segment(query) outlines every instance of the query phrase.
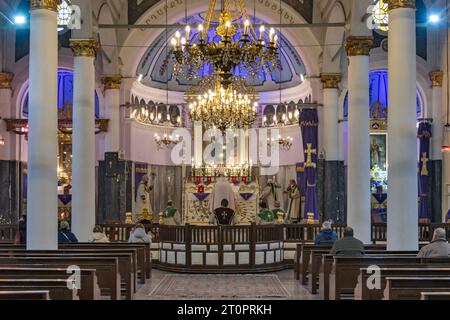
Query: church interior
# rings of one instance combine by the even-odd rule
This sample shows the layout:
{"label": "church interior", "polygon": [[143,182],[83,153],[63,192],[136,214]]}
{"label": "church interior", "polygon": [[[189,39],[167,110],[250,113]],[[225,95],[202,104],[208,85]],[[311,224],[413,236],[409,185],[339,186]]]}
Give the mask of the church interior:
{"label": "church interior", "polygon": [[[449,0],[0,0],[0,300],[162,300],[207,299],[322,300],[450,300],[450,171]],[[380,286],[369,285],[375,267]]]}

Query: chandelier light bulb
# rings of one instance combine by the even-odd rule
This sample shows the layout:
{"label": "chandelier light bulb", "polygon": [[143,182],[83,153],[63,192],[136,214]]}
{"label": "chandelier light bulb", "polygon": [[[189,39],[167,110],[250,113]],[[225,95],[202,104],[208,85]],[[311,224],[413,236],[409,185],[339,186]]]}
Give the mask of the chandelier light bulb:
{"label": "chandelier light bulb", "polygon": [[260,35],[259,39],[262,40],[263,38],[264,33],[265,31],[265,27],[262,25],[259,30],[260,31]]}
{"label": "chandelier light bulb", "polygon": [[186,33],[186,39],[189,39],[191,29],[189,25],[188,26],[187,25],[185,29]]}

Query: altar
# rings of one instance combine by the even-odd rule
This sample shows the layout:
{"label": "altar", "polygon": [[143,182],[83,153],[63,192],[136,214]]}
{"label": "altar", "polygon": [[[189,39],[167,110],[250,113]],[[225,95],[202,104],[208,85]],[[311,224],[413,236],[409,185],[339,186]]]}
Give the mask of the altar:
{"label": "altar", "polygon": [[[203,225],[207,225],[209,220],[211,195],[213,193],[214,187],[216,182],[211,179],[207,178],[198,182],[186,182],[184,190],[184,215],[183,220],[185,224]],[[236,213],[239,220],[239,224],[249,224],[255,221],[256,213],[259,212],[259,185],[255,182],[244,182],[240,179],[230,178],[230,185],[233,191],[235,203]]]}

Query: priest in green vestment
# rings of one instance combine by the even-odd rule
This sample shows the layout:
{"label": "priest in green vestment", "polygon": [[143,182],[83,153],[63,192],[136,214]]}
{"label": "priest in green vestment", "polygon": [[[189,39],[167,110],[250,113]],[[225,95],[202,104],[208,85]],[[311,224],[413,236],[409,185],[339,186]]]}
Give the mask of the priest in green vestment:
{"label": "priest in green vestment", "polygon": [[167,204],[167,206],[162,213],[163,214],[164,224],[167,225],[181,225],[181,216],[179,212],[173,205],[173,201],[169,200]]}
{"label": "priest in green vestment", "polygon": [[274,216],[273,212],[269,209],[266,202],[262,201],[261,203],[260,201],[260,207],[261,209],[259,213],[257,214],[256,219],[255,221],[257,225],[272,224],[274,223]]}

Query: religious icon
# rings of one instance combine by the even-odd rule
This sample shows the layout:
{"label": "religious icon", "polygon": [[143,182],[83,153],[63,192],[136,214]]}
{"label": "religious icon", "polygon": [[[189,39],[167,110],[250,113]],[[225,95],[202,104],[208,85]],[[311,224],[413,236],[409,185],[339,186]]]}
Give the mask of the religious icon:
{"label": "religious icon", "polygon": [[387,153],[386,144],[386,134],[371,134],[370,151],[370,168],[373,169],[375,165],[376,166],[381,170],[385,171],[386,169],[386,151]]}

